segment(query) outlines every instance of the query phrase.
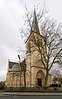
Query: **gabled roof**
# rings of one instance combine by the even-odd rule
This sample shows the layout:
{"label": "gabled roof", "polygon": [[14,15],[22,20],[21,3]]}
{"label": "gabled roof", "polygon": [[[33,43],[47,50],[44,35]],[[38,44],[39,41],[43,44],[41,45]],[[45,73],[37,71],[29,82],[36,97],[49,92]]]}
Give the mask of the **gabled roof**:
{"label": "gabled roof", "polygon": [[9,61],[9,65],[8,63],[9,67],[9,69],[11,69],[15,63],[15,65],[19,64],[16,62]]}
{"label": "gabled roof", "polygon": [[20,71],[21,70],[21,66],[18,64],[14,64],[13,67],[8,71]]}
{"label": "gabled roof", "polygon": [[10,66],[9,70],[10,72],[14,72],[21,71],[22,68],[22,71],[26,70],[26,65],[25,58],[20,64],[15,62],[9,62],[9,68]]}
{"label": "gabled roof", "polygon": [[[31,32],[27,39],[25,43],[27,42],[33,33],[34,33],[38,34],[37,33],[33,31],[32,34]],[[45,39],[43,40],[46,40],[46,37],[40,34],[37,35],[41,37]]]}

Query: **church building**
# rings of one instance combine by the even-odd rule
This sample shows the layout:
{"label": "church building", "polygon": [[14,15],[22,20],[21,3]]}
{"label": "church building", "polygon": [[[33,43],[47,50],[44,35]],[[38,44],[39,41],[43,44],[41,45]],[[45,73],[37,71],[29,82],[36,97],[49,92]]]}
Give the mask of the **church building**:
{"label": "church building", "polygon": [[[7,87],[24,87],[24,83],[26,83],[26,87],[40,87],[44,86],[45,79],[45,75],[46,71],[42,62],[41,55],[38,49],[38,45],[40,48],[43,52],[42,52],[45,56],[46,58],[46,38],[40,34],[38,23],[36,13],[36,12],[34,9],[33,20],[31,29],[30,34],[25,43],[26,45],[26,58],[20,63],[13,62],[9,61],[8,64],[8,69],[6,79],[6,83],[5,83]],[[52,82],[52,78],[50,74],[48,76],[48,80],[47,85],[49,86]],[[27,82],[24,82],[24,78],[25,80]]]}

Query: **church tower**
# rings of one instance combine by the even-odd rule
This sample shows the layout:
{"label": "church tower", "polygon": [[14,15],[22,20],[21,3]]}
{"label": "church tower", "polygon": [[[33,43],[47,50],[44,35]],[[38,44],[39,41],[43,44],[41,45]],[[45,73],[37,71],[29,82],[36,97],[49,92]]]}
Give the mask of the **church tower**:
{"label": "church tower", "polygon": [[31,30],[31,32],[26,42],[26,47],[27,51],[26,54],[26,64],[27,68],[26,75],[26,81],[27,87],[33,87],[40,86],[38,87],[43,86],[44,86],[45,76],[45,69],[42,63],[41,55],[39,51],[39,47],[43,52],[41,52],[45,54],[45,48],[46,50],[45,41],[45,37],[41,35],[39,29],[38,22],[36,14],[36,10],[34,8],[33,20]]}

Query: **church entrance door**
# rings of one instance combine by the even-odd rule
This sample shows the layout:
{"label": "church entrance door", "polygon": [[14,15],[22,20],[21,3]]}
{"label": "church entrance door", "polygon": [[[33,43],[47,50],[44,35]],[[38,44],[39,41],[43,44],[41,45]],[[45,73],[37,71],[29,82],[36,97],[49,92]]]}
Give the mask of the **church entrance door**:
{"label": "church entrance door", "polygon": [[44,79],[45,81],[44,76],[45,78],[43,71],[41,70],[40,69],[37,73],[36,78],[36,86],[41,87],[44,85]]}
{"label": "church entrance door", "polygon": [[38,86],[41,87],[42,85],[42,79],[40,78],[37,79],[38,83]]}

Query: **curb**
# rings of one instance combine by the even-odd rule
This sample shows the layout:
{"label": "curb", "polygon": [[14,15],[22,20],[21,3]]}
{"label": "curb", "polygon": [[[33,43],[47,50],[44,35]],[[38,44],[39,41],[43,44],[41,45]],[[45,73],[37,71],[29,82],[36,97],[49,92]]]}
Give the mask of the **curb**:
{"label": "curb", "polygon": [[2,93],[2,95],[6,95],[15,96],[62,96],[62,93],[9,93],[7,92],[5,93],[6,92]]}

